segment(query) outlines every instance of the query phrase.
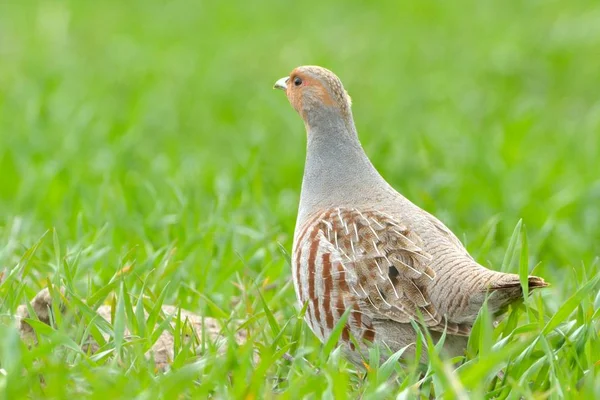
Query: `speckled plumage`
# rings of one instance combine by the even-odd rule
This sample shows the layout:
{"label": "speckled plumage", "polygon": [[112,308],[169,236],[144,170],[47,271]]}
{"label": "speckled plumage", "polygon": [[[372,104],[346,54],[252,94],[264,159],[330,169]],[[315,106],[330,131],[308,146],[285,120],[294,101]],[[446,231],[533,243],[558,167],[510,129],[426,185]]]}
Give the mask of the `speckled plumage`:
{"label": "speckled plumage", "polygon": [[[352,115],[350,99],[341,82],[332,72],[318,66],[297,67],[289,76],[278,81],[275,87],[284,89],[291,104],[304,120],[307,132],[307,154],[292,254],[292,273],[299,304],[307,304],[306,320],[313,331],[322,341],[326,340],[345,311],[351,309],[341,340],[355,361],[367,342],[379,343],[395,351],[416,341],[416,334],[410,321],[419,321],[430,330],[435,340],[446,330],[448,334],[444,347],[451,356],[463,353],[471,327],[486,297],[490,311],[497,316],[509,304],[523,296],[519,276],[489,270],[476,262],[453,233],[440,221],[408,200],[391,187],[376,170],[360,145]],[[543,279],[531,276],[528,281],[531,289],[547,286]]]}

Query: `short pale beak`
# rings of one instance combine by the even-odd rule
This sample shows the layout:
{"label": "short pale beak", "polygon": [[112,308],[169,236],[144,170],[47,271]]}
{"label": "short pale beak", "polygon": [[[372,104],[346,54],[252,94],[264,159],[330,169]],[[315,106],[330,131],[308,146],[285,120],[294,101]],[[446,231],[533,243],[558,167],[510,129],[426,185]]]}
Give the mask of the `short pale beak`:
{"label": "short pale beak", "polygon": [[285,77],[276,81],[276,82],[274,85],[274,89],[288,90],[287,89],[287,83],[289,79],[289,77]]}

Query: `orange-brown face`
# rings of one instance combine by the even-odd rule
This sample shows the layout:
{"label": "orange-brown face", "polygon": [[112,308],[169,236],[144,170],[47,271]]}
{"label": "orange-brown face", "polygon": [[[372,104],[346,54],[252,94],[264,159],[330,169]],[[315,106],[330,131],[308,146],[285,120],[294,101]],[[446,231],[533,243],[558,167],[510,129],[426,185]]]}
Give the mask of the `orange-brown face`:
{"label": "orange-brown face", "polygon": [[343,87],[340,80],[330,71],[324,68],[311,66],[303,66],[295,69],[290,73],[289,77],[278,80],[275,85],[275,88],[285,90],[288,99],[293,107],[306,121],[311,111],[318,111],[321,107],[334,108],[338,110],[343,114],[348,114],[350,107],[350,99]]}

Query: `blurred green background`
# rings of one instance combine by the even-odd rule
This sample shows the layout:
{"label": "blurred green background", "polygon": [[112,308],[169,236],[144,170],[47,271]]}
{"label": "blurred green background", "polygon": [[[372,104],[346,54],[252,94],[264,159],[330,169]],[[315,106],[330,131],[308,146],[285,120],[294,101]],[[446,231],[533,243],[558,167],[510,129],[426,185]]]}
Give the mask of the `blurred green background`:
{"label": "blurred green background", "polygon": [[47,230],[55,227],[62,241],[107,246],[107,251],[90,265],[99,279],[113,274],[126,257],[144,260],[161,247],[177,247],[178,276],[189,278],[184,284],[216,296],[232,292],[224,275],[212,271],[256,275],[266,268],[273,279],[289,275],[277,245],[290,249],[303,165],[305,140],[304,126],[281,92],[273,92],[272,83],[298,65],[318,64],[336,71],[353,98],[356,123],[364,147],[384,176],[407,197],[442,218],[468,245],[482,263],[499,264],[509,234],[520,217],[527,225],[536,257],[545,269],[562,270],[589,264],[600,252],[600,169],[597,156],[600,149],[600,110],[598,76],[600,69],[600,8],[589,9],[594,2],[469,2],[347,2],[124,2],[3,2],[0,8],[0,230],[9,245],[3,250],[1,264],[9,266],[20,256],[18,246],[29,246]]}
{"label": "blurred green background", "polygon": [[[0,5],[0,268],[8,272],[47,230],[55,229],[62,255],[77,255],[76,287],[82,295],[107,283],[121,268],[132,265],[136,275],[151,274],[157,289],[169,284],[168,301],[206,312],[207,299],[226,310],[241,286],[269,282],[285,289],[277,311],[292,315],[294,300],[286,252],[290,252],[305,154],[305,128],[281,92],[272,90],[273,83],[299,65],[318,64],[336,72],[352,97],[355,120],[364,147],[383,176],[406,197],[441,218],[465,242],[479,262],[499,269],[511,234],[521,217],[529,232],[530,267],[555,285],[546,300],[558,303],[576,288],[573,271],[587,268],[600,253],[600,89],[600,7],[595,1],[423,2],[307,1],[300,2],[106,1],[71,1],[4,1]],[[12,309],[57,274],[56,245],[48,234],[19,282],[19,296],[3,303]]]}

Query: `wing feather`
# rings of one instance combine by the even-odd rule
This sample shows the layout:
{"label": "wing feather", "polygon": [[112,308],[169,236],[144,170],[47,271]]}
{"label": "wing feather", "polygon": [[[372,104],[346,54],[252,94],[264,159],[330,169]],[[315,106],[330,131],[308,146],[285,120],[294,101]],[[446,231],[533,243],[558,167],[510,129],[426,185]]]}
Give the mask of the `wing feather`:
{"label": "wing feather", "polygon": [[331,262],[340,264],[345,272],[344,276],[349,291],[361,302],[362,306],[375,319],[387,319],[402,323],[408,323],[412,320],[422,320],[430,329],[440,331],[445,329],[454,334],[468,334],[470,328],[461,325],[450,323],[436,310],[427,292],[427,287],[437,276],[429,264],[433,258],[424,251],[421,238],[400,221],[385,213],[372,210],[368,211],[345,208],[337,208],[326,213],[322,222],[321,231],[317,237],[322,250],[331,253]]}

